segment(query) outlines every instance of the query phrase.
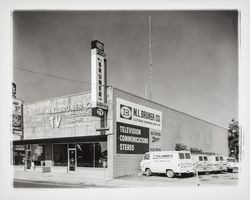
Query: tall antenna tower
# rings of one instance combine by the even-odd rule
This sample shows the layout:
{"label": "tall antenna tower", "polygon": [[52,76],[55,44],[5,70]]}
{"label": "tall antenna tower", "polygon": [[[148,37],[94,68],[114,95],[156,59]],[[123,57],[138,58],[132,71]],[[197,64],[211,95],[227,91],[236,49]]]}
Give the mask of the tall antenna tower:
{"label": "tall antenna tower", "polygon": [[147,98],[148,100],[152,100],[152,73],[153,69],[152,54],[152,48],[151,31],[151,16],[149,16],[149,33],[148,50],[148,81],[147,86],[148,84],[147,88],[148,92],[147,93]]}

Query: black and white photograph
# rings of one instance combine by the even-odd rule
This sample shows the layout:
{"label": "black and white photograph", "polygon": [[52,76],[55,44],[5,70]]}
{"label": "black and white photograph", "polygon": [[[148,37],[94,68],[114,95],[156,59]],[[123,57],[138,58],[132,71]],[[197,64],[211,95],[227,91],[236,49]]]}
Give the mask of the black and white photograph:
{"label": "black and white photograph", "polygon": [[185,185],[193,186],[214,185],[237,185],[239,164],[238,90],[238,10],[218,11],[205,11],[13,11],[13,105],[15,109],[13,115],[13,147],[14,187],[133,187]]}
{"label": "black and white photograph", "polygon": [[[8,140],[6,156],[9,160],[9,190],[20,193],[58,191],[74,193],[75,189],[82,194],[88,191],[108,190],[117,194],[123,190],[133,190],[138,199],[140,193],[160,189],[167,191],[209,191],[215,196],[216,190],[227,189],[232,192],[243,189],[242,182],[247,179],[245,175],[247,135],[241,111],[245,104],[241,104],[242,82],[240,78],[243,62],[240,57],[245,53],[242,49],[242,11],[236,7],[221,9],[114,9],[14,9],[9,13],[10,27],[10,66],[7,67],[11,76],[8,82],[10,113],[8,117],[9,128],[2,138]],[[217,199],[226,199],[227,194],[219,191]],[[243,192],[239,199],[245,199]],[[102,196],[96,199],[107,199]]]}

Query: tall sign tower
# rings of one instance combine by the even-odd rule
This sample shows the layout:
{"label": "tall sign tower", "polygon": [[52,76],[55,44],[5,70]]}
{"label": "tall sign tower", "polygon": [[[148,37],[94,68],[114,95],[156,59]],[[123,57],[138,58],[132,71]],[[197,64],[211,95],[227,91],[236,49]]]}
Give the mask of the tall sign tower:
{"label": "tall sign tower", "polygon": [[152,48],[151,31],[151,16],[149,16],[149,33],[148,50],[148,75],[147,92],[147,98],[148,100],[152,100],[152,78],[153,80],[152,74],[153,70],[152,53]]}
{"label": "tall sign tower", "polygon": [[101,134],[106,134],[106,131],[110,129],[107,126],[107,115],[108,111],[107,96],[107,62],[106,55],[104,51],[104,44],[97,40],[95,40],[91,42],[91,92],[92,112],[92,116],[95,116],[100,117],[101,120],[100,127],[95,130],[101,132]]}
{"label": "tall sign tower", "polygon": [[106,110],[107,108],[107,78],[106,66],[107,64],[106,55],[104,52],[104,44],[97,40],[95,40],[91,42],[91,95],[92,107],[95,108],[100,108]]}

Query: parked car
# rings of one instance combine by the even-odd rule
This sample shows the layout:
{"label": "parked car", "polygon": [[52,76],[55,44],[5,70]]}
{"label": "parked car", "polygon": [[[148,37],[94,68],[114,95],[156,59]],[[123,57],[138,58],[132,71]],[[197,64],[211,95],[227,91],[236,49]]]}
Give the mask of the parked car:
{"label": "parked car", "polygon": [[194,174],[193,165],[190,152],[188,151],[154,151],[156,152],[151,152],[145,153],[143,159],[140,164],[141,170],[143,172],[148,176],[149,176],[153,173],[164,173],[170,178],[174,177],[176,175],[190,174]]}
{"label": "parked car", "polygon": [[212,171],[212,162],[211,164],[208,160],[208,155],[204,154],[193,154],[191,155],[193,163],[194,171],[200,173],[204,172],[208,172]]}
{"label": "parked car", "polygon": [[239,165],[235,158],[231,157],[226,157],[227,165],[227,170],[228,172],[232,172],[239,169]]}

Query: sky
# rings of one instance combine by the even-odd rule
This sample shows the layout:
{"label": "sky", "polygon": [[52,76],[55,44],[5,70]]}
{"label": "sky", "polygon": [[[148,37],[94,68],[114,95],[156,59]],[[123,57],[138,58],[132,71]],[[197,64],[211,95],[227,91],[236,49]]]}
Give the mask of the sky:
{"label": "sky", "polygon": [[238,119],[238,46],[237,11],[231,11],[63,11],[14,11],[13,16],[13,80],[17,85],[17,98],[23,99],[26,103],[90,90],[91,74],[91,40],[98,40],[103,41],[108,64],[108,84],[136,95],[145,97],[145,87],[147,83],[148,71],[148,16],[151,16],[152,29],[153,89],[153,101],[223,127],[227,127],[231,119]]}

